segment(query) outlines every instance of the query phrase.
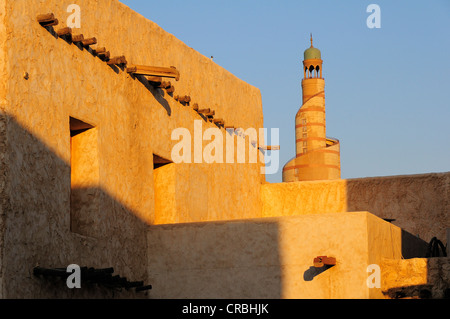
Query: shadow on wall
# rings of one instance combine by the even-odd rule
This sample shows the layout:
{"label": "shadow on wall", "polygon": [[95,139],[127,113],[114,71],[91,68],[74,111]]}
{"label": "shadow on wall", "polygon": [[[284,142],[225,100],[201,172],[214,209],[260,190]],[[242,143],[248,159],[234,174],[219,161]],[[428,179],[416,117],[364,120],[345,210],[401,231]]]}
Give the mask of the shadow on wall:
{"label": "shadow on wall", "polygon": [[237,222],[215,222],[162,225],[151,226],[148,233],[149,253],[149,279],[153,286],[152,297],[160,299],[168,298],[233,299],[251,298],[262,299],[270,298],[275,299],[282,298],[283,281],[279,242],[280,232],[278,223],[272,222],[251,223],[244,221]]}
{"label": "shadow on wall", "polygon": [[[446,243],[445,233],[448,226],[445,222],[448,218],[448,200],[442,197],[446,195],[445,189],[449,187],[445,185],[446,177],[442,174],[425,174],[423,175],[392,176],[356,179],[348,179],[346,185],[347,211],[368,211],[383,219],[390,220],[395,225],[403,229],[402,236],[405,244],[404,258],[408,254],[412,257],[425,257],[425,252],[420,253],[434,236]],[[414,245],[419,246],[419,251],[412,251]]]}
{"label": "shadow on wall", "polygon": [[[2,257],[4,298],[147,298],[151,292],[120,291],[82,284],[82,289],[68,289],[64,281],[53,281],[33,276],[33,267],[53,268],[66,267],[70,264],[99,268],[113,267],[115,273],[132,281],[143,281],[147,283],[147,259],[146,224],[139,219],[134,212],[103,189],[98,187],[78,188],[76,194],[84,193],[88,201],[97,203],[79,216],[72,216],[72,223],[81,225],[81,234],[70,231],[71,217],[71,167],[40,140],[17,122],[13,117],[1,115],[0,121],[0,144],[5,157],[0,156],[2,171],[2,178],[6,178],[6,188],[0,190],[2,197],[8,199],[3,202],[4,219]],[[69,151],[70,132],[67,131],[67,146]]]}
{"label": "shadow on wall", "polygon": [[311,281],[317,276],[331,268],[335,266],[333,265],[325,265],[321,267],[319,267],[311,266],[309,269],[304,272],[303,277],[304,281]]}
{"label": "shadow on wall", "polygon": [[[387,298],[394,299],[450,299],[450,273],[448,270],[450,267],[450,258],[444,257],[435,257],[433,258],[426,258],[406,260],[386,261],[384,265],[387,269],[384,270],[385,274],[392,282],[387,282],[387,286],[383,293]],[[396,271],[395,276],[389,273]]]}
{"label": "shadow on wall", "polygon": [[[164,97],[164,91],[161,89],[154,88],[144,76],[140,75],[130,75],[134,79],[138,79],[139,83],[140,81],[154,97],[159,104],[164,107],[169,117],[172,111],[168,102]],[[43,26],[55,39],[61,39],[65,41],[70,45],[75,45],[79,50],[88,52],[94,57],[100,58],[93,49],[88,46],[84,46],[81,42],[74,43],[71,36],[59,36],[52,26]],[[126,71],[125,65],[107,64],[116,74],[119,74]],[[100,59],[104,61],[110,60],[108,59],[106,60],[102,58]]]}

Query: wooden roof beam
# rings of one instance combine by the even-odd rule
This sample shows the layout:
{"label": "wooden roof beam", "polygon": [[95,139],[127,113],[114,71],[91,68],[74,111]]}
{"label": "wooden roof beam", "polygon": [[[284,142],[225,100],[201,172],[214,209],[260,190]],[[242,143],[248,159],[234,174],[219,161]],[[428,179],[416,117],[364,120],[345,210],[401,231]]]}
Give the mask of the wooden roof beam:
{"label": "wooden roof beam", "polygon": [[125,56],[117,56],[112,58],[106,63],[109,65],[123,65],[127,64],[127,62]]}
{"label": "wooden roof beam", "polygon": [[69,27],[63,27],[65,28],[61,28],[56,32],[59,37],[70,36],[71,38],[72,34],[72,29]]}
{"label": "wooden roof beam", "polygon": [[97,39],[94,37],[86,39],[85,39],[81,41],[83,45],[83,46],[87,46],[97,44]]}
{"label": "wooden roof beam", "polygon": [[142,75],[153,76],[164,77],[173,78],[177,81],[178,81],[180,77],[180,73],[179,72],[176,68],[172,66],[168,68],[166,67],[145,66],[141,65],[132,65],[127,68],[127,72],[130,73],[138,74]]}
{"label": "wooden roof beam", "polygon": [[40,14],[37,16],[37,20],[41,25],[45,27],[50,26],[58,25],[59,24],[58,19],[56,19],[53,13],[49,13],[45,14]]}
{"label": "wooden roof beam", "polygon": [[179,102],[189,103],[191,100],[190,96],[177,96],[179,95],[175,96],[175,100]]}

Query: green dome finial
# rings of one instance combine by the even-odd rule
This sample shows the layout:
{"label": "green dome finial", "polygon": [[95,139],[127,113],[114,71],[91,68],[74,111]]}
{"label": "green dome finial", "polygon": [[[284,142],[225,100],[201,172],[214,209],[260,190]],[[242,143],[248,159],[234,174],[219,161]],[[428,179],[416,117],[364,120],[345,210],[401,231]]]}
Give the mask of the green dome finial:
{"label": "green dome finial", "polygon": [[313,41],[312,32],[310,35],[311,47],[304,51],[304,60],[313,59],[321,59],[321,53],[319,49],[313,47]]}

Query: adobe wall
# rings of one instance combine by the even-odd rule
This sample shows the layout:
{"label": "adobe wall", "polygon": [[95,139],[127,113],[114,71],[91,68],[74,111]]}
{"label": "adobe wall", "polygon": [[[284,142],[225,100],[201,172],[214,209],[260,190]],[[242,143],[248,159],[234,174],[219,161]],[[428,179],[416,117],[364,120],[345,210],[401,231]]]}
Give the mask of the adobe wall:
{"label": "adobe wall", "polygon": [[438,258],[417,258],[406,260],[383,259],[381,266],[381,279],[382,289],[386,298],[416,298],[420,297],[423,290],[432,293],[426,297],[435,299],[446,298],[445,291],[450,289],[450,258],[440,257]]}
{"label": "adobe wall", "polygon": [[[7,67],[0,88],[5,95],[2,105],[7,138],[6,187],[3,191],[7,198],[8,206],[4,235],[3,268],[3,296],[9,298],[32,297],[146,297],[142,294],[125,293],[119,294],[98,290],[69,291],[34,277],[31,270],[37,265],[50,268],[64,267],[71,263],[99,268],[114,267],[117,274],[133,280],[146,280],[147,241],[145,226],[156,222],[153,167],[153,153],[170,160],[172,148],[178,141],[171,141],[172,129],[185,126],[192,132],[193,122],[202,118],[189,107],[182,105],[161,89],[155,89],[142,79],[134,78],[119,68],[109,66],[89,52],[54,36],[35,21],[38,14],[53,12],[60,22],[53,30],[66,26],[67,6],[74,1],[46,0],[34,1],[32,6],[28,0],[1,1],[6,8],[3,27],[8,37],[5,44]],[[104,46],[114,56],[124,55],[129,63],[158,66],[175,66],[181,74],[180,81],[170,80],[175,86],[175,95],[189,95],[202,108],[210,108],[229,126],[263,128],[261,97],[258,89],[244,82],[148,20],[117,1],[103,0],[95,1],[81,0],[76,2],[81,8],[81,29],[73,32],[97,38],[99,46]],[[203,164],[202,169],[186,164],[180,164],[177,194],[179,202],[190,207],[191,212],[207,206],[208,210],[195,219],[226,219],[228,214],[239,215],[247,218],[260,216],[260,184],[264,177],[259,173],[260,164],[244,164],[216,169],[215,164]],[[81,235],[70,231],[71,155],[69,116],[95,126],[98,136],[97,153],[98,169],[98,184],[86,186],[87,193],[94,195],[99,205]],[[190,193],[197,191],[183,185],[198,178],[203,180],[203,187],[221,181],[218,185],[246,185],[246,187],[210,188],[201,201]],[[235,192],[244,192],[242,201],[251,201],[254,205],[236,205],[233,210],[218,210],[220,200],[226,206],[236,199]],[[203,131],[215,125],[203,121]]]}
{"label": "adobe wall", "polygon": [[449,226],[450,195],[450,172],[415,175],[376,177],[342,180],[299,182],[272,184],[263,184],[262,189],[262,215],[266,217],[279,216],[288,216],[334,212],[341,212],[365,210],[381,218],[396,219],[392,223],[428,242],[435,237],[446,243],[446,230]]}
{"label": "adobe wall", "polygon": [[6,212],[8,209],[8,204],[6,187],[7,165],[6,167],[7,157],[6,149],[7,147],[7,138],[6,134],[7,128],[6,117],[4,116],[6,101],[6,92],[7,84],[6,80],[7,64],[8,62],[6,58],[5,45],[4,46],[7,36],[4,22],[5,16],[5,6],[6,4],[4,0],[0,0],[0,298],[3,298],[3,275],[4,243],[5,221]]}
{"label": "adobe wall", "polygon": [[[149,279],[154,287],[150,298],[225,298],[229,299],[258,298],[285,298],[289,299],[304,298],[383,298],[380,288],[371,293],[366,281],[368,277],[367,266],[373,263],[381,263],[382,258],[401,258],[401,229],[366,212],[309,214],[299,216],[279,217],[221,222],[212,222],[171,225],[151,225],[148,232],[149,252]],[[336,265],[328,269],[315,268],[312,263],[315,257],[324,255],[336,257]],[[376,235],[377,243],[372,240]]]}

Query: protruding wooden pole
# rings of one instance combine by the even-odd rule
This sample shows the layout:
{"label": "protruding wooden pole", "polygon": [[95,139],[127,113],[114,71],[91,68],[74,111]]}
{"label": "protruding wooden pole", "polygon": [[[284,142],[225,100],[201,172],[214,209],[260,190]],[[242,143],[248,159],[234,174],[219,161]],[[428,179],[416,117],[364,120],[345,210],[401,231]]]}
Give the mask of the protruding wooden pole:
{"label": "protruding wooden pole", "polygon": [[205,114],[209,113],[212,111],[208,108],[206,109],[200,109],[199,108],[198,113]]}
{"label": "protruding wooden pole", "polygon": [[171,85],[170,86],[165,88],[167,93],[174,93],[175,91],[175,87]]}
{"label": "protruding wooden pole", "polygon": [[156,84],[160,87],[161,87],[162,81],[162,77],[146,77],[146,78],[148,81]]}
{"label": "protruding wooden pole", "polygon": [[39,23],[48,22],[55,20],[55,17],[53,13],[48,13],[46,14],[40,14],[37,16],[37,20]]}
{"label": "protruding wooden pole", "polygon": [[177,82],[179,79],[180,75],[177,69],[173,67],[168,68],[164,67],[146,66],[140,65],[132,65],[127,68],[127,72],[130,73],[145,75],[150,76],[156,76],[174,78]]}
{"label": "protruding wooden pole", "polygon": [[105,47],[102,47],[98,48],[94,50],[96,54],[104,53],[106,52],[106,48]]}
{"label": "protruding wooden pole", "polygon": [[175,100],[179,101],[177,102],[182,102],[189,103],[191,100],[190,96],[178,96],[178,94],[175,98]]}
{"label": "protruding wooden pole", "polygon": [[84,39],[84,38],[83,34],[79,34],[77,35],[73,35],[72,38],[72,42],[74,43],[78,43],[83,41]]}
{"label": "protruding wooden pole", "polygon": [[71,36],[72,34],[72,29],[69,27],[65,27],[60,29],[56,32],[59,37],[67,36]]}
{"label": "protruding wooden pole", "polygon": [[58,19],[56,19],[53,13],[48,13],[46,14],[41,14],[37,16],[37,20],[41,25],[45,27],[50,26],[58,25]]}
{"label": "protruding wooden pole", "polygon": [[110,57],[110,52],[105,50],[107,49],[105,47],[101,47],[94,50],[95,54],[101,58],[102,59],[109,59]]}
{"label": "protruding wooden pole", "polygon": [[117,56],[112,58],[106,63],[109,65],[116,65],[127,64],[127,62],[125,56]]}
{"label": "protruding wooden pole", "polygon": [[110,53],[109,51],[106,51],[102,52],[97,52],[97,54],[99,57],[100,58],[105,60],[109,60],[110,58]]}
{"label": "protruding wooden pole", "polygon": [[85,39],[81,41],[83,45],[83,46],[87,46],[97,44],[97,39],[95,37],[91,38]]}
{"label": "protruding wooden pole", "polygon": [[210,109],[211,108],[206,108],[208,109],[198,109],[197,112],[207,117],[211,117],[215,115],[215,111]]}

